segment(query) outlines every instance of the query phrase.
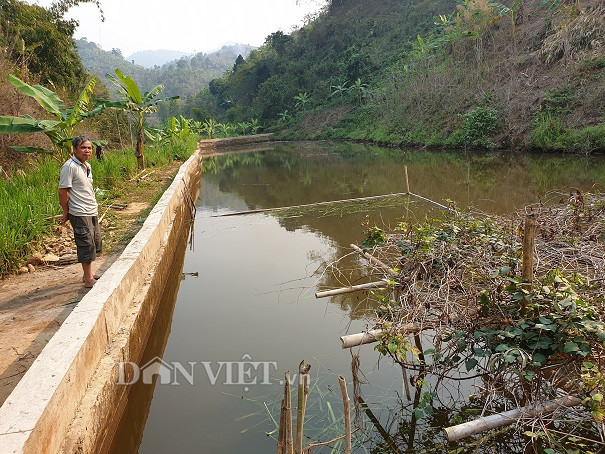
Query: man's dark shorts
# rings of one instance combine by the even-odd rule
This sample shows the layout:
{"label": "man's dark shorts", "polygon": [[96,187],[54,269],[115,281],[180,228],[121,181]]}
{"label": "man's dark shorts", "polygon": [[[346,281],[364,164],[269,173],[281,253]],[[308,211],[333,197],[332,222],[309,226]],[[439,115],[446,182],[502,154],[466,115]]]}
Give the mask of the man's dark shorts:
{"label": "man's dark shorts", "polygon": [[102,240],[97,216],[75,216],[69,213],[69,219],[74,231],[74,236],[77,249],[77,256],[78,262],[91,262],[96,259],[96,255],[102,252]]}

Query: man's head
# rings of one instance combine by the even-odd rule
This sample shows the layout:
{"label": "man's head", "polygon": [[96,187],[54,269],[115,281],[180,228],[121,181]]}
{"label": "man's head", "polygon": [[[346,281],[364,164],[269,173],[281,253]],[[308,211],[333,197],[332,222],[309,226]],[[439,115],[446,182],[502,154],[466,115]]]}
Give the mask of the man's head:
{"label": "man's head", "polygon": [[83,136],[79,136],[72,140],[73,153],[78,160],[83,163],[90,159],[92,155],[92,142],[87,137]]}

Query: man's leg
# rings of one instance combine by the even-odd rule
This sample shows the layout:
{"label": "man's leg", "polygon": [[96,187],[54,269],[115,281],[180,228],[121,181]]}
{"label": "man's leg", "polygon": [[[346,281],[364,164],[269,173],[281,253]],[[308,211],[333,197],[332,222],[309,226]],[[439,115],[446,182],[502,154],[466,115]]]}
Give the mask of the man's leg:
{"label": "man's leg", "polygon": [[84,274],[83,277],[84,286],[88,288],[90,288],[96,283],[96,279],[94,277],[92,270],[92,263],[90,262],[81,262]]}

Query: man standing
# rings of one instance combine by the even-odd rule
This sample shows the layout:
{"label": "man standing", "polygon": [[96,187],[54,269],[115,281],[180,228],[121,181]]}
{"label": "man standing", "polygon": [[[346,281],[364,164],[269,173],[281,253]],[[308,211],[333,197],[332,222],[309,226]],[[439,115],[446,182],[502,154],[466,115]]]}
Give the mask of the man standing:
{"label": "man standing", "polygon": [[92,288],[99,276],[92,273],[92,261],[96,259],[96,254],[101,252],[102,246],[101,234],[98,222],[98,205],[94,194],[92,172],[90,165],[87,161],[92,157],[92,142],[86,137],[80,136],[72,139],[73,156],[65,162],[60,171],[59,194],[59,199],[63,212],[62,221],[63,225],[69,220],[73,228],[75,241],[77,249],[77,257],[83,268],[83,280],[85,288]]}

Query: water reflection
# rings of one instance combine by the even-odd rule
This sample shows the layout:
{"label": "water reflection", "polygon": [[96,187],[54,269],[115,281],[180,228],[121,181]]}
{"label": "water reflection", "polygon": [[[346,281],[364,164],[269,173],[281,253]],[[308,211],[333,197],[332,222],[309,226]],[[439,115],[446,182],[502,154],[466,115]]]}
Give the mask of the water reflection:
{"label": "water reflection", "polygon": [[[342,405],[336,375],[350,375],[350,353],[341,350],[338,335],[365,330],[365,317],[374,304],[367,294],[361,293],[317,301],[312,294],[318,289],[339,287],[365,279],[359,258],[352,254],[338,264],[342,274],[327,271],[326,266],[350,252],[349,243],[359,243],[367,226],[394,226],[401,220],[413,221],[440,214],[424,203],[403,199],[369,207],[350,205],[330,210],[308,209],[276,216],[260,214],[225,218],[211,217],[217,214],[252,209],[298,205],[329,200],[346,199],[405,191],[404,165],[408,166],[411,191],[444,203],[451,198],[461,209],[472,206],[491,213],[509,213],[541,198],[563,197],[570,186],[588,190],[594,185],[605,186],[605,160],[598,158],[518,155],[513,153],[473,154],[412,152],[355,144],[314,143],[310,144],[277,144],[273,150],[205,157],[196,225],[196,251],[186,253],[184,271],[197,272],[200,278],[183,280],[178,296],[173,321],[164,357],[165,361],[239,361],[245,354],[258,361],[274,361],[279,365],[271,376],[272,385],[248,388],[200,379],[192,386],[156,386],[140,451],[145,453],[230,452],[266,453],[275,451],[274,433],[282,392],[279,380],[287,369],[294,371],[303,358],[312,364],[312,387],[307,414],[308,440],[327,440],[341,434]],[[414,417],[413,402],[423,397],[415,393],[409,403],[403,396],[401,370],[378,356],[371,346],[361,347],[364,398],[380,426],[392,440],[388,441],[371,422],[369,432],[358,438],[368,452],[388,452],[390,443],[395,443],[402,453],[425,449],[443,453],[445,448],[440,429],[456,415],[448,408],[457,401],[459,412],[474,388],[469,384],[453,386],[438,396],[437,412],[421,419]],[[491,452],[510,452],[517,449],[505,437],[502,446]],[[561,190],[562,194],[546,194],[553,189]]]}
{"label": "water reflection", "polygon": [[[225,206],[234,211],[299,205],[331,200],[338,200],[405,192],[404,167],[408,167],[410,187],[412,191],[444,204],[451,200],[461,210],[472,208],[495,214],[511,213],[531,203],[563,200],[573,189],[592,190],[605,187],[605,160],[599,156],[532,155],[509,152],[478,153],[407,151],[361,144],[333,142],[276,144],[272,151],[218,156],[204,159],[204,181],[202,198],[218,210],[211,192],[220,193]],[[320,208],[276,214],[279,223],[289,232],[304,228],[334,243],[334,253],[322,260],[324,266],[351,252],[347,245],[362,241],[364,230],[372,224],[390,230],[400,221],[415,222],[430,216],[440,216],[441,212],[425,202],[400,197],[377,202]],[[328,289],[368,282],[366,276],[360,273],[358,258],[353,255],[339,263],[339,274],[327,273],[322,276],[317,286]],[[335,297],[331,301],[338,305],[354,319],[362,318],[373,305],[362,293]],[[227,194],[235,200],[225,200]]]}

